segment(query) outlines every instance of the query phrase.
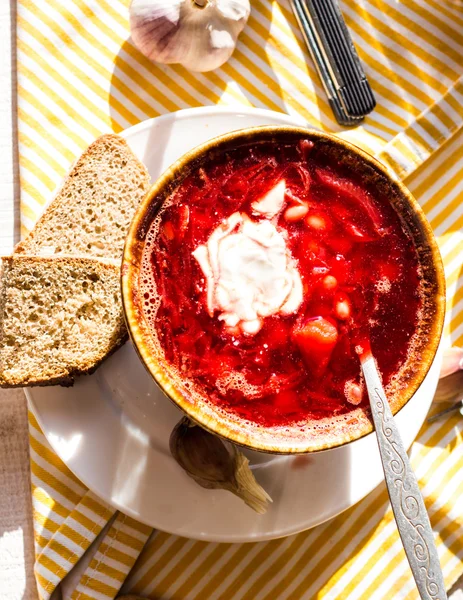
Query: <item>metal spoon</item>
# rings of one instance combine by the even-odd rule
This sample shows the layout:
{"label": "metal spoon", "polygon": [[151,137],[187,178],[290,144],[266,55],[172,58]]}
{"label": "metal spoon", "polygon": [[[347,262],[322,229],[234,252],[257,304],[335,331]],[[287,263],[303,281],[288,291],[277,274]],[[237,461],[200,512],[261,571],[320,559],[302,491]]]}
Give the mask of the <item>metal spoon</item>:
{"label": "metal spoon", "polygon": [[422,600],[447,600],[443,577],[431,526],[418,483],[391,412],[380,378],[375,361],[369,348],[364,348],[360,353],[361,365],[367,389],[389,496],[398,529],[420,596]]}

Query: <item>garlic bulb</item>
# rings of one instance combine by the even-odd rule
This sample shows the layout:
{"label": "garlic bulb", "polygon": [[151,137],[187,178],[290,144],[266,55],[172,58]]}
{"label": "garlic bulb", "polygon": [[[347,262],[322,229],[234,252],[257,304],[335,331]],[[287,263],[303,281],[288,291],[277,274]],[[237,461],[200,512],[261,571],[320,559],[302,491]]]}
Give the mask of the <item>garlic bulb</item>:
{"label": "garlic bulb", "polygon": [[132,0],[130,8],[130,23],[132,38],[139,50],[151,60],[165,64],[178,63],[193,71],[208,71],[218,68],[229,59],[234,50],[238,36],[244,27],[250,13],[250,0]]}
{"label": "garlic bulb", "polygon": [[444,351],[443,360],[440,374],[440,378],[434,398],[434,402],[439,403],[450,403],[461,399],[463,392],[463,349],[458,347],[452,347]]}
{"label": "garlic bulb", "polygon": [[223,489],[231,492],[243,500],[247,505],[260,514],[266,513],[271,498],[257,482],[249,466],[249,460],[232,444],[226,443],[193,423],[185,416],[176,426],[170,435],[170,450],[173,457],[192,479],[201,486],[207,489]]}
{"label": "garlic bulb", "polygon": [[463,348],[454,346],[445,350],[444,351],[442,364],[440,374],[441,379],[446,377],[460,370],[463,370]]}

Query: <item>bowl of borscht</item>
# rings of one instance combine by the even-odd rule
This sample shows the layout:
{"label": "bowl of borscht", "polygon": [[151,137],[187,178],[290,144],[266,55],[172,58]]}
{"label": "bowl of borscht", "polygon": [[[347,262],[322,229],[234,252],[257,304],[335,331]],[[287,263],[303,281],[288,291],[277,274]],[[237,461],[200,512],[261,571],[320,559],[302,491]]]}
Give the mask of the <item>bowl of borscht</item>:
{"label": "bowl of borscht", "polygon": [[142,361],[164,393],[198,425],[235,443],[270,453],[293,453],[326,450],[352,441],[372,432],[369,407],[356,347],[368,335],[393,414],[397,413],[418,390],[434,359],[443,329],[445,288],[443,268],[434,235],[419,205],[403,184],[395,180],[385,167],[366,152],[333,135],[297,127],[275,126],[239,130],[210,140],[181,157],[155,183],[137,211],[126,241],[122,270],[123,303],[130,336]]}

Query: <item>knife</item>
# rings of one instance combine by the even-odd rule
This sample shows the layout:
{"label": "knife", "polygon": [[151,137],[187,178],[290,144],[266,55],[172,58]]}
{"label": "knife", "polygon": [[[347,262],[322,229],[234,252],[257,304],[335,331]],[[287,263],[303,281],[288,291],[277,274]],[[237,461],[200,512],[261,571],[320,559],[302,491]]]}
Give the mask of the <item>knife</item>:
{"label": "knife", "polygon": [[305,41],[312,56],[332,109],[336,119],[341,125],[354,125],[362,121],[365,115],[371,112],[376,104],[375,98],[366,76],[336,0],[291,0],[292,8],[301,29]]}

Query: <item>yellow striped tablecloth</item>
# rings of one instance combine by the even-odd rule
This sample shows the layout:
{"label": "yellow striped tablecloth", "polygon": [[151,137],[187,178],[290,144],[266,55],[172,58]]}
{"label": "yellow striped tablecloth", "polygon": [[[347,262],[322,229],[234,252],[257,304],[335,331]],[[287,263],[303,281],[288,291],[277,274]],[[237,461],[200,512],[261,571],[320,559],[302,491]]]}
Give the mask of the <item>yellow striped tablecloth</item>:
{"label": "yellow striped tablecloth", "polygon": [[[18,96],[22,234],[32,228],[38,213],[77,155],[101,132],[120,131],[146,118],[188,107],[212,104],[258,106],[304,117],[310,125],[336,132],[379,157],[403,178],[422,205],[437,235],[445,265],[448,289],[445,343],[463,344],[463,13],[445,0],[346,0],[340,4],[379,103],[363,125],[351,130],[341,129],[335,122],[287,1],[251,0],[252,14],[231,60],[213,73],[193,74],[178,66],[153,65],[144,59],[129,40],[128,0],[18,0]],[[410,600],[418,597],[396,530],[383,484],[357,505],[331,521],[308,532],[271,542],[247,544],[222,544],[198,542],[155,531],[116,511],[88,491],[53,453],[34,418],[30,415],[31,468],[36,551],[36,578],[41,599],[55,597],[62,579],[83,556],[81,563],[62,584],[63,596],[75,600],[109,600],[122,589],[161,600],[280,600],[319,599]],[[463,573],[463,445],[461,440],[463,421],[456,416],[423,428],[412,448],[412,458],[430,514],[448,587]]]}

